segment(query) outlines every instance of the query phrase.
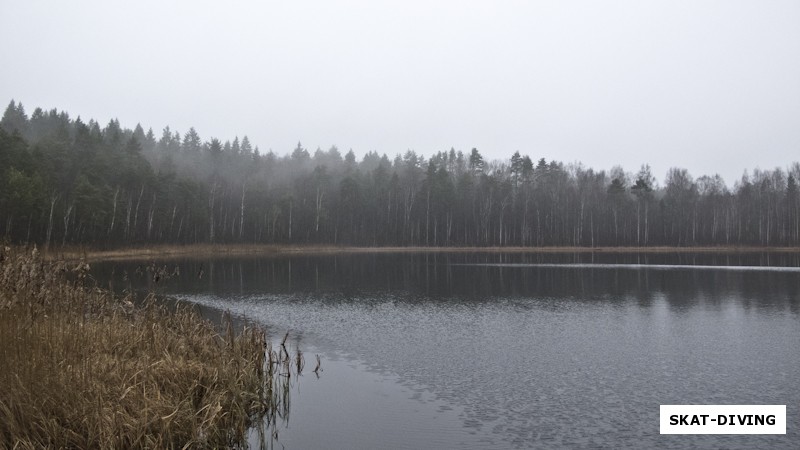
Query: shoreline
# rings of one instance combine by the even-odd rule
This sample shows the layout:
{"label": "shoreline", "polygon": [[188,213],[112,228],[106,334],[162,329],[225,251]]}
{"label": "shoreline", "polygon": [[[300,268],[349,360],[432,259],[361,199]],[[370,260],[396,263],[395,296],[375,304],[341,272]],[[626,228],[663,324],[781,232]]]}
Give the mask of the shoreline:
{"label": "shoreline", "polygon": [[119,295],[88,282],[89,264],[54,259],[45,261],[34,251],[0,246],[0,367],[0,448],[222,448],[246,446],[251,427],[265,427],[270,436],[288,407],[289,377],[295,379],[302,373],[301,354],[276,351],[265,330],[257,325],[235,326],[229,314],[217,325],[202,316],[193,305],[166,306],[150,295],[143,303],[134,304],[135,298],[129,294]]}
{"label": "shoreline", "polygon": [[632,254],[699,253],[727,254],[770,253],[800,253],[800,247],[736,246],[705,246],[683,247],[652,246],[644,247],[571,247],[567,246],[551,247],[423,247],[419,246],[401,247],[364,247],[317,245],[216,244],[191,244],[186,246],[166,245],[158,245],[138,247],[125,247],[107,250],[92,248],[81,248],[75,247],[50,251],[45,255],[49,259],[107,261],[149,259],[162,259],[240,256],[248,255],[255,256],[362,254],[413,253],[503,253],[530,254],[589,253],[607,254],[622,253]]}

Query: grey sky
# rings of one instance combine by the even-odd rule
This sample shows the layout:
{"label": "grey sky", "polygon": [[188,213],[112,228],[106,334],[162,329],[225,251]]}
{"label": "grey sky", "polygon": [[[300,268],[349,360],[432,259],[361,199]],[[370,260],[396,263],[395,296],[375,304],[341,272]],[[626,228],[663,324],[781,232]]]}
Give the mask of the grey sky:
{"label": "grey sky", "polygon": [[159,134],[166,124],[184,134],[193,125],[205,140],[213,136],[224,140],[247,134],[255,145],[284,154],[300,141],[311,150],[335,146],[361,154],[371,149],[391,156],[410,148],[429,157],[436,150],[479,148],[487,158],[507,158],[514,152],[606,169],[618,164],[635,173],[641,163],[650,163],[661,182],[669,166],[686,167],[695,176],[719,172],[731,186],[745,168],[785,166],[800,159],[800,3],[796,1],[422,1],[237,1],[215,2],[16,1],[0,0],[0,101],[21,100],[30,114],[34,107],[55,108],[105,123],[114,116],[129,128],[140,122]]}

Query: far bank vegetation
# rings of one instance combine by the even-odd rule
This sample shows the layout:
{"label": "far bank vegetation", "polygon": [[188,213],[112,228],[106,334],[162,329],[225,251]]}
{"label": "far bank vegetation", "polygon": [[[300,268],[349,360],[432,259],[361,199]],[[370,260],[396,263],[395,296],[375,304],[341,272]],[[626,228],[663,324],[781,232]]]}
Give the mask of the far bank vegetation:
{"label": "far bank vegetation", "polygon": [[687,169],[672,167],[660,182],[646,164],[630,172],[618,166],[606,171],[532,156],[509,149],[507,160],[486,161],[478,149],[443,149],[427,158],[411,150],[392,156],[370,151],[359,161],[352,151],[341,151],[337,147],[308,149],[299,143],[285,154],[259,150],[245,137],[226,140],[202,137],[194,128],[182,132],[166,127],[158,133],[138,125],[128,130],[115,119],[104,125],[71,117],[64,111],[35,109],[29,117],[21,103],[10,102],[0,122],[0,236],[17,243],[36,243],[47,248],[75,245],[114,247],[148,244],[251,243],[279,245],[420,246],[460,247],[511,246],[599,247],[604,246],[800,246],[800,164],[788,160],[783,168],[746,171],[740,179],[726,181],[716,174],[693,176]]}

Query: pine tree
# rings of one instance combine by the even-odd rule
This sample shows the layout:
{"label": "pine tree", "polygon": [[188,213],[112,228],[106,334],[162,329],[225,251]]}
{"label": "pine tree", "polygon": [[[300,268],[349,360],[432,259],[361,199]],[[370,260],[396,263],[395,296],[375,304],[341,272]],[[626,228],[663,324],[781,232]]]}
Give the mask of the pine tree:
{"label": "pine tree", "polygon": [[473,174],[478,174],[483,172],[485,164],[482,156],[477,148],[472,148],[469,159],[469,167]]}
{"label": "pine tree", "polygon": [[29,129],[28,119],[23,106],[22,103],[17,103],[13,100],[11,100],[0,122],[0,127],[4,129],[11,134],[17,132],[23,136],[27,136]]}
{"label": "pine tree", "polygon": [[183,142],[183,148],[184,152],[195,155],[200,154],[202,147],[202,143],[201,139],[199,135],[193,127],[191,127],[184,137]]}

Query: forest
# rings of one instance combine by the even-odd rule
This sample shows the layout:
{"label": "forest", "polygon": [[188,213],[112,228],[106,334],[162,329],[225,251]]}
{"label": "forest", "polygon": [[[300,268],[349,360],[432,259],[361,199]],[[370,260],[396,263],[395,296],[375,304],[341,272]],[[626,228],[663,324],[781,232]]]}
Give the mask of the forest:
{"label": "forest", "polygon": [[343,154],[336,146],[311,151],[300,144],[286,153],[262,152],[245,137],[229,140],[203,139],[193,127],[184,133],[165,127],[159,135],[138,125],[132,130],[112,119],[105,127],[92,120],[72,119],[66,111],[36,109],[28,116],[22,104],[11,100],[0,122],[0,240],[44,246],[87,245],[106,247],[153,244],[228,243],[311,244],[371,246],[800,246],[799,163],[788,161],[785,168],[746,171],[730,188],[719,175],[692,176],[687,169],[673,167],[660,183],[646,164],[633,173],[617,166],[607,171],[514,153],[506,160],[486,161],[478,149],[440,151],[427,158],[411,150],[393,157],[371,151],[359,161],[352,150]]}

